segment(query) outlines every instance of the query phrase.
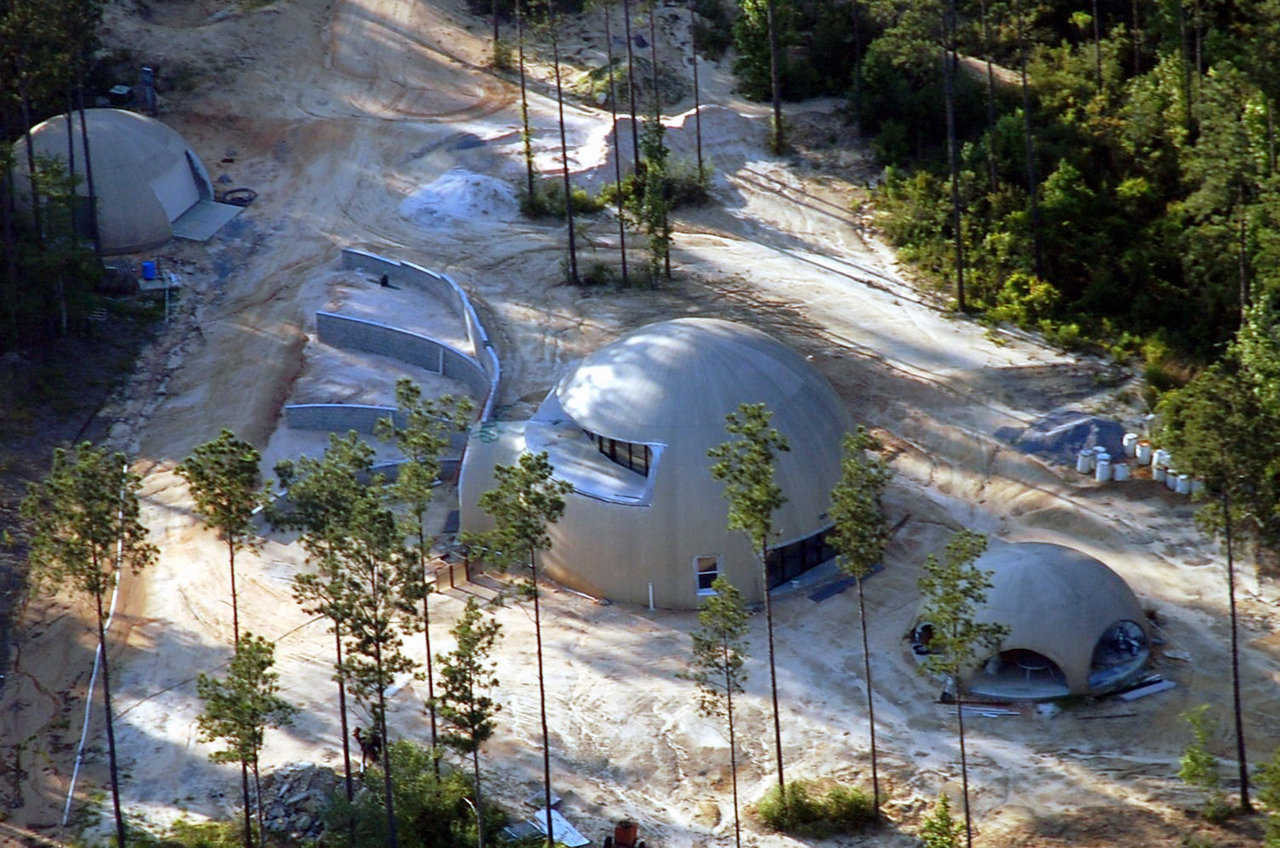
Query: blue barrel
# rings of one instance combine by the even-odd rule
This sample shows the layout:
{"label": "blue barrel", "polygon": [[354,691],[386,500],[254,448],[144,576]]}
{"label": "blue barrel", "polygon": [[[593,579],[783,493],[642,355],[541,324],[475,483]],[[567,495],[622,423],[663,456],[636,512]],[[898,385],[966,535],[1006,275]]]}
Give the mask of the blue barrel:
{"label": "blue barrel", "polygon": [[149,281],[156,279],[156,262],[148,260],[141,263],[141,271],[143,279]]}

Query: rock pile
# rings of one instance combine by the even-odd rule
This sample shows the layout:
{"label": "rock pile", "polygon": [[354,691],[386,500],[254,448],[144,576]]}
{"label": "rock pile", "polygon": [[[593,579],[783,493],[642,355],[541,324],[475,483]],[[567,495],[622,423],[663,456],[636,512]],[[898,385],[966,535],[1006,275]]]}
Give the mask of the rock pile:
{"label": "rock pile", "polygon": [[267,775],[262,782],[264,828],[271,833],[286,835],[290,840],[316,839],[324,832],[322,813],[330,799],[336,794],[341,783],[341,777],[332,769],[310,763],[291,763]]}

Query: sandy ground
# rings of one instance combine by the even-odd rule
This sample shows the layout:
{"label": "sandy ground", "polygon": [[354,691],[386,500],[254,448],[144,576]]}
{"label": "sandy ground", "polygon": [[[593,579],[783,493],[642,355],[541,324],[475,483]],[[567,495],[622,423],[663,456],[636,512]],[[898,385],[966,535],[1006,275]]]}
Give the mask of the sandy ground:
{"label": "sandy ground", "polygon": [[[1182,810],[1194,800],[1173,777],[1185,736],[1177,713],[1207,701],[1225,718],[1229,701],[1224,582],[1219,554],[1194,533],[1189,505],[1148,481],[1103,487],[1000,446],[989,434],[1066,405],[1133,417],[1132,392],[1108,365],[949,317],[904,281],[905,272],[853,208],[869,167],[847,149],[819,158],[845,166],[819,173],[806,158],[770,159],[761,148],[760,107],[735,98],[726,67],[704,67],[707,148],[718,169],[715,205],[680,215],[673,255],[678,281],[657,291],[582,290],[559,284],[563,229],[531,222],[419,227],[396,214],[404,197],[455,167],[513,180],[520,178],[518,88],[485,70],[487,27],[451,0],[294,0],[208,22],[209,8],[191,0],[155,3],[149,21],[117,3],[108,10],[109,41],[152,45],[162,58],[220,73],[169,106],[164,118],[186,135],[214,174],[260,191],[259,200],[209,245],[173,245],[161,254],[186,280],[177,316],[109,415],[113,444],[129,451],[145,477],[144,516],[163,557],[148,573],[124,578],[111,640],[124,798],[132,813],[153,820],[230,814],[237,799],[235,770],[211,765],[195,731],[195,674],[218,671],[229,656],[230,620],[224,548],[191,517],[189,495],[172,468],[196,445],[229,426],[276,458],[318,448],[323,438],[284,431],[279,410],[290,401],[389,403],[399,365],[327,349],[313,340],[316,309],[337,309],[446,335],[436,302],[338,271],[338,248],[352,244],[449,272],[469,291],[499,345],[504,369],[500,416],[526,415],[565,364],[640,323],[681,315],[713,315],[756,324],[798,348],[834,383],[857,419],[880,431],[893,456],[892,520],[903,519],[881,573],[867,583],[880,745],[893,825],[864,844],[905,846],[924,806],[959,780],[950,710],[934,702],[938,687],[918,676],[903,637],[915,607],[919,563],[961,525],[1010,539],[1065,543],[1105,560],[1161,616],[1165,649],[1188,653],[1190,663],[1160,656],[1153,665],[1179,688],[1135,704],[1077,703],[1052,720],[1034,714],[970,722],[970,776],[983,845],[1175,845],[1191,827]],[[733,837],[725,734],[718,722],[697,716],[681,670],[694,615],[599,603],[550,587],[545,620],[553,777],[567,816],[595,840],[619,816],[635,817],[650,845],[721,845]],[[57,835],[81,718],[93,646],[82,605],[34,600],[1,708],[10,822]],[[804,587],[780,595],[777,614],[785,754],[789,776],[861,779],[867,776],[865,694],[853,592],[813,603]],[[292,603],[289,582],[305,557],[289,537],[272,537],[240,562],[241,626],[276,640],[285,694],[302,710],[294,727],[270,735],[263,764],[341,761],[330,669],[331,635]],[[502,725],[486,752],[486,777],[509,803],[531,795],[540,777],[530,610],[502,609]],[[1248,575],[1241,590],[1247,732],[1255,759],[1280,743],[1275,588]],[[753,618],[751,685],[739,708],[743,798],[754,799],[773,782],[762,619]],[[572,165],[589,181],[609,172],[607,112],[566,105]],[[96,719],[75,808],[98,809],[105,780],[104,739]],[[489,597],[496,583],[489,579],[441,594],[431,638],[438,649],[449,648],[448,628],[470,592]],[[396,734],[425,738],[421,685],[408,685],[391,702]],[[582,262],[614,261],[617,227],[607,217],[582,223]],[[538,82],[530,103],[539,162],[552,163],[555,105]],[[584,23],[568,55],[596,62],[602,42]],[[764,847],[793,843],[749,824],[748,842]],[[798,124],[832,109],[833,103],[793,106]],[[688,138],[672,117],[672,148],[688,150]],[[420,373],[429,392],[457,389]],[[1222,733],[1217,750],[1230,763],[1229,737]],[[683,32],[668,9],[663,29]]]}

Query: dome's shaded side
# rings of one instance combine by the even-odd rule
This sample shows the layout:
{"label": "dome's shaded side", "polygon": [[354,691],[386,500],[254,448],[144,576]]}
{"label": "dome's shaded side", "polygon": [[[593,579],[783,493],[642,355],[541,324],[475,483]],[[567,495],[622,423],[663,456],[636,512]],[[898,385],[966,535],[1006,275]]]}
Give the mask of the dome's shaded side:
{"label": "dome's shaded side", "polygon": [[1001,624],[1009,630],[999,647],[1002,654],[1033,652],[1054,662],[1072,693],[1088,692],[1091,667],[1099,641],[1119,622],[1132,621],[1145,637],[1149,636],[1145,617],[1135,595],[1122,578],[1103,563],[1083,553],[1060,545],[1041,543],[1012,544],[994,540],[974,565],[990,575],[991,585],[976,617],[981,621]]}
{"label": "dome's shaded side", "polygon": [[[154,119],[123,109],[92,109],[85,112],[95,191],[98,201],[99,230],[104,250],[110,253],[132,252],[158,246],[172,237],[170,223],[203,197],[211,195],[211,186],[202,164],[176,131]],[[67,115],[57,115],[32,128],[32,142],[36,155],[67,163]],[[73,116],[71,131],[79,196],[89,195],[79,114]],[[18,158],[17,170],[25,177],[25,150]],[[17,185],[22,192],[27,180],[19,178]]]}

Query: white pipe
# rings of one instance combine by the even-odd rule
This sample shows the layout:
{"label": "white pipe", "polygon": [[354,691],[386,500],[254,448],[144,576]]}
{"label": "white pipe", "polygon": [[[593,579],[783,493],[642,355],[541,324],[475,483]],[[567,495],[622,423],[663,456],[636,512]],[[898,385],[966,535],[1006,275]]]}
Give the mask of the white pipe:
{"label": "white pipe", "polygon": [[[61,823],[63,827],[67,825],[79,771],[82,763],[83,751],[89,726],[93,694],[102,659],[103,646],[100,642],[97,648],[90,683],[87,691],[85,713],[81,736],[77,748],[72,775],[70,780]],[[118,597],[119,581],[119,573],[122,562],[123,550],[123,538],[118,536],[116,569],[113,575],[113,588],[107,618],[103,628],[104,636],[110,629]],[[124,491],[122,486],[119,519],[123,523],[123,499]],[[127,474],[128,466],[126,462],[123,470]]]}
{"label": "white pipe", "polygon": [[652,584],[651,580],[648,584],[648,606],[650,611],[654,611],[655,608],[654,601],[653,582]]}

